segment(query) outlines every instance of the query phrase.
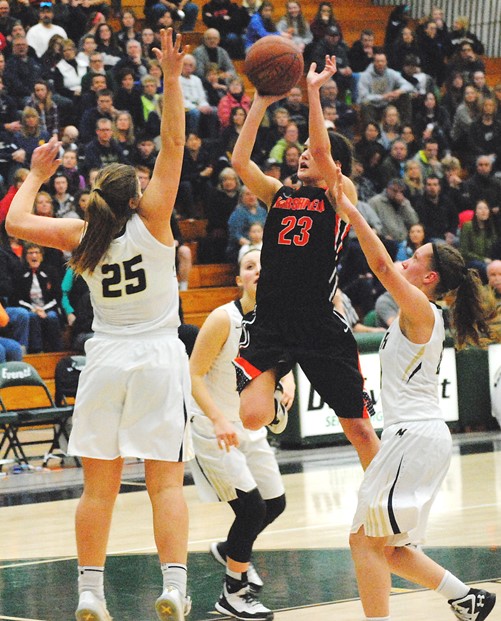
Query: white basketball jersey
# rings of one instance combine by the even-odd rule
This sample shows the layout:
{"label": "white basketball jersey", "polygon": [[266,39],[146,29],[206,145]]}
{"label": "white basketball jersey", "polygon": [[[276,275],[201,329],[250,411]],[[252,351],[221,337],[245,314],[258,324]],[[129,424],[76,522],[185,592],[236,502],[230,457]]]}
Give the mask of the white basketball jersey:
{"label": "white basketball jersey", "polygon": [[[218,307],[228,314],[230,321],[230,330],[226,341],[204,379],[208,389],[215,403],[221,412],[231,421],[240,421],[239,414],[240,401],[236,383],[236,375],[233,360],[238,355],[240,337],[242,329],[242,313],[234,301]],[[198,405],[193,399],[193,412],[205,416]]]}
{"label": "white basketball jersey", "polygon": [[89,287],[94,313],[93,330],[97,333],[116,335],[130,335],[144,333],[166,328],[177,328],[179,324],[179,298],[175,267],[175,246],[169,247],[158,241],[148,230],[138,214],[134,214],[127,223],[124,234],[114,240],[92,274],[84,273],[83,276]]}
{"label": "white basketball jersey", "polygon": [[381,394],[385,428],[393,424],[430,419],[443,418],[438,402],[438,376],[444,343],[445,333],[442,312],[435,304],[430,303],[434,312],[435,322],[430,340],[425,344],[416,344],[411,342],[402,334],[398,319],[393,322],[383,338],[380,347],[381,373],[382,377]]}

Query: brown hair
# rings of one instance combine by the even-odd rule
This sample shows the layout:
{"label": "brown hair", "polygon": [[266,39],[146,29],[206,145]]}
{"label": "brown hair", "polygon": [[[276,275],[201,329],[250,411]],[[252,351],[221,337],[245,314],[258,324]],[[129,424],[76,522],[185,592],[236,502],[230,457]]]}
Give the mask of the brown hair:
{"label": "brown hair", "polygon": [[459,350],[468,345],[479,345],[481,337],[490,335],[489,321],[493,310],[485,296],[480,278],[477,271],[466,267],[464,259],[458,250],[446,243],[438,244],[432,243],[433,252],[432,267],[438,274],[440,279],[434,293],[438,299],[449,292],[453,292],[453,301],[450,307],[451,311],[451,324]]}
{"label": "brown hair", "polygon": [[107,250],[113,239],[123,228],[133,213],[129,203],[130,199],[139,198],[139,186],[137,177],[134,167],[127,165],[114,163],[107,166],[98,173],[93,187],[90,192],[89,206],[85,215],[87,227],[84,235],[80,243],[73,253],[70,264],[77,274],[87,271],[92,273]]}

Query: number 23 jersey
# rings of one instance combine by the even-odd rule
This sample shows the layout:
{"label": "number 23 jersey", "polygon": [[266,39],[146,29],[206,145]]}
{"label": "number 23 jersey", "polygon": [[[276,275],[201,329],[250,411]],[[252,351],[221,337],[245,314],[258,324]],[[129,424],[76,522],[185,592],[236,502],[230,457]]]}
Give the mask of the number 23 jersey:
{"label": "number 23 jersey", "polygon": [[324,189],[316,187],[302,187],[295,191],[284,185],[276,194],[265,224],[261,257],[261,271],[257,292],[257,308],[261,310],[265,308],[275,312],[288,313],[289,305],[296,310],[302,307],[325,307],[332,313],[332,300],[337,284],[337,265],[344,239],[348,233],[349,225],[339,218],[327,197]]}
{"label": "number 23 jersey", "polygon": [[134,214],[127,223],[123,234],[113,240],[108,249],[92,274],[87,272],[82,275],[89,286],[94,313],[93,330],[97,333],[116,335],[130,335],[144,333],[166,328],[177,328],[179,324],[179,309],[178,290],[175,267],[175,247],[167,246],[156,239],[148,230],[138,214]]}

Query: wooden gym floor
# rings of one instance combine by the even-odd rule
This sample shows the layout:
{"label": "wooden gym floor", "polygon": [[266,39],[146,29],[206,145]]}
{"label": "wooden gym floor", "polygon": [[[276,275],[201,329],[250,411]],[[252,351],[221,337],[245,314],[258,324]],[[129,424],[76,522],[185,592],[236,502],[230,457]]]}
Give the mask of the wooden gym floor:
{"label": "wooden gym floor", "polygon": [[[260,600],[275,611],[276,621],[360,621],[364,618],[357,593],[347,539],[362,473],[351,446],[276,452],[286,484],[287,506],[285,513],[260,536],[255,547],[254,563],[266,583]],[[10,475],[0,479],[0,620],[23,621],[71,621],[77,599],[73,516],[81,489],[81,470],[66,465],[62,469]],[[455,450],[451,468],[433,509],[428,530],[427,552],[466,582],[497,592],[499,604],[488,619],[501,620],[501,433],[455,435]],[[161,579],[151,531],[151,516],[140,463],[131,462],[125,465],[122,491],[117,502],[110,542],[106,578],[107,602],[115,621],[152,621],[156,619],[153,604],[160,591]],[[223,617],[214,611],[213,605],[220,593],[223,570],[207,553],[210,542],[224,538],[233,514],[224,504],[200,504],[188,472],[186,494],[190,509],[189,588],[194,603],[190,621],[206,621]],[[442,597],[395,578],[392,600],[392,621],[440,621],[454,618]]]}

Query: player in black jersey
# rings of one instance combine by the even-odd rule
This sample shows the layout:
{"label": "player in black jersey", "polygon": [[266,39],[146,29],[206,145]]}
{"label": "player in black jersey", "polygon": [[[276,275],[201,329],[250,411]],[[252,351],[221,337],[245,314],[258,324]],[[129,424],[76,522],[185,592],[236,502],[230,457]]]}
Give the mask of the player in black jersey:
{"label": "player in black jersey", "polygon": [[[329,134],[325,126],[320,103],[319,88],[336,72],[335,57],[327,57],[324,70],[317,74],[313,63],[307,77],[310,108],[309,125],[309,143],[299,160],[298,177],[302,185],[296,192],[274,178],[265,175],[250,158],[260,124],[268,106],[284,96],[256,96],[233,152],[232,165],[247,187],[270,207],[264,231],[261,259],[262,266],[254,314],[245,324],[238,358],[235,362],[241,401],[240,414],[245,428],[256,429],[272,422],[274,409],[274,392],[277,381],[298,362],[314,388],[328,405],[334,409],[347,437],[357,450],[362,466],[366,468],[377,451],[379,442],[370,422],[368,411],[370,400],[364,391],[355,339],[343,318],[334,312],[332,302],[337,284],[337,263],[349,226],[336,213],[327,190],[332,184],[322,178],[315,160],[318,156],[329,157],[341,162],[343,172],[349,176],[351,169],[351,147],[339,134]],[[351,181],[345,177],[345,191],[353,202],[357,201],[356,191]]]}

